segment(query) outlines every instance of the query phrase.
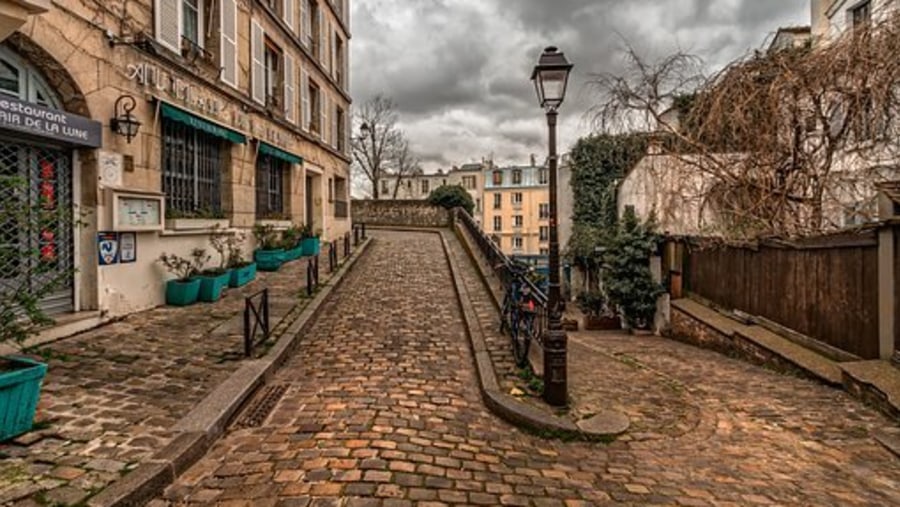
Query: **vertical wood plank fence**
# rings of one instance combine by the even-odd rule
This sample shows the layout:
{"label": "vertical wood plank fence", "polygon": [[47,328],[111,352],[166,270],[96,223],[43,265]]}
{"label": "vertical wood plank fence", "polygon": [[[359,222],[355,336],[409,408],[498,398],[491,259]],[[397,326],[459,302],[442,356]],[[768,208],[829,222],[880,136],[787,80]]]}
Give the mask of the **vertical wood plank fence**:
{"label": "vertical wood plank fence", "polygon": [[[766,318],[788,328],[866,359],[877,359],[879,354],[878,279],[878,240],[875,231],[865,231],[857,234],[820,238],[800,243],[766,242],[747,247],[715,246],[700,248],[695,245],[687,245],[682,276],[685,289],[724,308]],[[896,265],[900,269],[900,255]]]}

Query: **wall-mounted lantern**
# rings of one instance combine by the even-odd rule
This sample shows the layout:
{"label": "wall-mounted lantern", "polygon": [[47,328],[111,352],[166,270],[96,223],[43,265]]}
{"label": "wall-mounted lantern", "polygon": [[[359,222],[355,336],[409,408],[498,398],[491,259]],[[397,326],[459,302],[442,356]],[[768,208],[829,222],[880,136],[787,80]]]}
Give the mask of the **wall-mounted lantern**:
{"label": "wall-mounted lantern", "polygon": [[114,107],[114,112],[115,116],[110,120],[110,128],[117,134],[125,137],[129,144],[132,138],[137,136],[141,123],[132,113],[136,106],[136,102],[133,96],[127,95],[122,95],[116,101]]}

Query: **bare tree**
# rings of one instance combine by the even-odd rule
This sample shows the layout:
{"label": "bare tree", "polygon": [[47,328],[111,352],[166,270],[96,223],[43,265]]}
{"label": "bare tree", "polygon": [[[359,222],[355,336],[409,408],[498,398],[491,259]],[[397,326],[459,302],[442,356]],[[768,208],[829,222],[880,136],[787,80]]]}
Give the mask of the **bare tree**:
{"label": "bare tree", "polygon": [[381,181],[395,173],[395,165],[396,155],[405,143],[402,133],[397,126],[397,116],[394,102],[385,96],[377,95],[362,106],[356,113],[356,123],[360,128],[360,136],[352,137],[351,144],[352,154],[355,161],[355,168],[360,179],[367,181],[371,186],[371,195],[373,199],[379,199]]}
{"label": "bare tree", "polygon": [[393,175],[395,182],[392,199],[396,199],[403,180],[412,176],[422,173],[419,160],[413,153],[410,148],[408,140],[403,138],[397,147],[393,155]]}
{"label": "bare tree", "polygon": [[727,237],[810,235],[837,229],[848,212],[873,219],[876,182],[896,176],[900,143],[895,119],[900,103],[900,61],[893,57],[900,48],[900,14],[887,14],[865,29],[857,27],[837,39],[819,45],[753,54],[734,62],[709,78],[702,76],[697,58],[680,52],[653,63],[646,62],[630,48],[627,53],[628,69],[624,74],[596,76],[595,84],[603,97],[593,112],[599,128],[606,131],[657,130],[659,153],[675,158],[692,173],[704,179],[698,187],[701,211],[714,215],[718,233]]}

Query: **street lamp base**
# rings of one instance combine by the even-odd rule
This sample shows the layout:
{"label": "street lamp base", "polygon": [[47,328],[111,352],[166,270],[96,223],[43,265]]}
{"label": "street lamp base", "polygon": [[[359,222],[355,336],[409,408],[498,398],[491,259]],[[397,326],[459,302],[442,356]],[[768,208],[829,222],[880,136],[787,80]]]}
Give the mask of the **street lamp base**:
{"label": "street lamp base", "polygon": [[544,383],[543,398],[545,402],[554,407],[564,407],[568,405],[567,388],[567,335],[563,329],[549,329],[545,337],[543,351]]}

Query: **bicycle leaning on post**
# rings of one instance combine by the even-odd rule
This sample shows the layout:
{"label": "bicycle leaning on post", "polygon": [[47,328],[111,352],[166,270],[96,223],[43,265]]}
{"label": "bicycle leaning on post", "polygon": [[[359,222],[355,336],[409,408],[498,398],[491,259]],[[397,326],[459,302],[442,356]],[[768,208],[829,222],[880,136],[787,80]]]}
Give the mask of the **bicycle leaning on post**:
{"label": "bicycle leaning on post", "polygon": [[531,286],[524,280],[529,268],[512,263],[506,266],[511,276],[505,293],[501,311],[500,331],[508,330],[511,338],[513,352],[517,366],[521,368],[526,366],[528,359],[528,354],[532,339],[537,339],[539,331],[536,324],[537,303],[531,290]]}

